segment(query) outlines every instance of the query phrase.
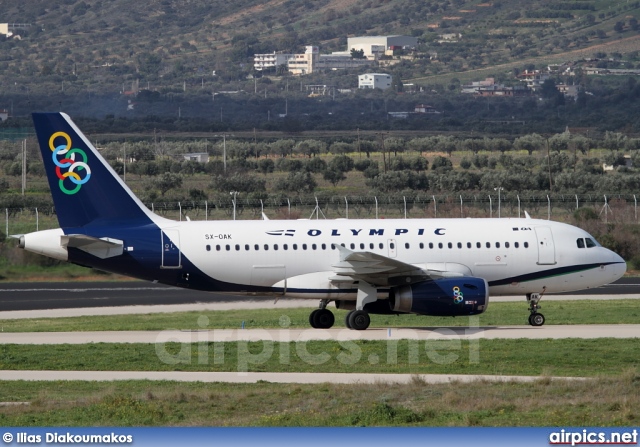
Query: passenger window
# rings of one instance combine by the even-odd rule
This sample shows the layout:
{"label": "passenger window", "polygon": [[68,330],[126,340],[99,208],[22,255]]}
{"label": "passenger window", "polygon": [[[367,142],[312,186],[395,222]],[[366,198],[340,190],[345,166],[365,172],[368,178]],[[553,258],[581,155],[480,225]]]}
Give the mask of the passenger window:
{"label": "passenger window", "polygon": [[458,242],[457,245],[458,249],[461,249],[462,247],[462,243]]}
{"label": "passenger window", "polygon": [[515,242],[514,245],[515,248],[519,248],[519,242]]}
{"label": "passenger window", "polygon": [[429,249],[433,249],[434,248],[434,244],[433,243],[429,243]]}
{"label": "passenger window", "polygon": [[486,248],[491,248],[491,244],[488,242],[486,242]]}
{"label": "passenger window", "polygon": [[360,249],[363,250],[365,249],[365,245],[364,243],[360,243]]}
{"label": "passenger window", "polygon": [[246,244],[245,247],[245,251],[249,251],[250,249],[250,245]]}
{"label": "passenger window", "polygon": [[424,249],[424,243],[420,243],[419,246],[420,249]]}
{"label": "passenger window", "polygon": [[206,251],[211,251],[211,246],[210,245],[206,245]]}
{"label": "passenger window", "polygon": [[495,246],[497,247],[495,248],[500,248],[500,243],[498,242],[496,242]]}
{"label": "passenger window", "polygon": [[264,244],[264,250],[267,251],[268,251],[269,247],[268,244]]}
{"label": "passenger window", "polygon": [[371,242],[369,246],[372,251],[374,248],[374,244],[372,243]]}
{"label": "passenger window", "polygon": [[293,244],[293,250],[297,250],[298,248],[297,244]]}
{"label": "passenger window", "polygon": [[307,250],[307,244],[302,244],[302,248],[303,250]]}
{"label": "passenger window", "polygon": [[581,248],[585,248],[585,246],[584,239],[580,238],[578,239],[577,240],[577,247],[581,249]]}
{"label": "passenger window", "polygon": [[453,244],[450,242],[449,241],[448,246],[449,249],[453,248]]}
{"label": "passenger window", "polygon": [[481,248],[481,244],[482,243],[478,242],[477,241],[476,246],[479,250]]}
{"label": "passenger window", "polygon": [[255,251],[259,251],[259,246],[260,245],[256,244],[254,246]]}
{"label": "passenger window", "polygon": [[216,245],[216,251],[220,251],[221,250],[221,246],[220,245]]}
{"label": "passenger window", "polygon": [[284,250],[288,250],[288,245],[287,244],[283,244],[283,248]]}
{"label": "passenger window", "polygon": [[441,250],[443,248],[443,244],[442,243],[438,243],[438,246]]}
{"label": "passenger window", "polygon": [[523,246],[525,247],[523,248],[528,248],[529,246],[528,242],[524,242]]}
{"label": "passenger window", "polygon": [[409,243],[405,243],[405,248],[408,249],[410,248],[410,244]]}
{"label": "passenger window", "polygon": [[327,247],[326,244],[322,243],[324,244],[321,244],[321,246],[322,250],[326,250]]}
{"label": "passenger window", "polygon": [[472,248],[472,243],[468,242],[467,244],[467,248],[470,249]]}
{"label": "passenger window", "polygon": [[235,250],[238,251],[240,251],[240,245],[238,244],[235,245]]}
{"label": "passenger window", "polygon": [[316,250],[317,249],[317,245],[316,244],[312,244],[312,250]]}
{"label": "passenger window", "polygon": [[379,243],[379,249],[384,249],[384,244],[383,243]]}
{"label": "passenger window", "polygon": [[505,242],[505,248],[508,248],[506,249],[510,248],[510,244],[509,242]]}
{"label": "passenger window", "polygon": [[231,248],[230,245],[226,245],[225,247],[227,251],[230,251]]}
{"label": "passenger window", "polygon": [[352,243],[351,242],[350,247],[352,250],[355,249],[355,245],[356,244]]}
{"label": "passenger window", "polygon": [[395,249],[395,243],[390,243],[390,249],[393,249],[391,250]]}
{"label": "passenger window", "polygon": [[278,244],[274,244],[274,250],[278,250]]}
{"label": "passenger window", "polygon": [[595,242],[590,238],[585,238],[587,248],[597,247],[595,246],[597,246]]}

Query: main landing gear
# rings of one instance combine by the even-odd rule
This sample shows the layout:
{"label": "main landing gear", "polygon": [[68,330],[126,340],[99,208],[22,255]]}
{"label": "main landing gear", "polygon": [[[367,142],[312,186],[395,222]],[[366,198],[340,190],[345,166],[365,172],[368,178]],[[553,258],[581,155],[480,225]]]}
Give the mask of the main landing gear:
{"label": "main landing gear", "polygon": [[328,309],[326,307],[329,301],[327,300],[321,300],[320,304],[320,308],[316,309],[310,314],[309,319],[310,324],[313,328],[322,329],[328,329],[332,327],[335,321],[334,314]]}
{"label": "main landing gear", "polygon": [[546,288],[543,288],[542,293],[531,293],[526,295],[527,301],[529,305],[529,309],[530,313],[528,321],[531,326],[542,326],[545,322],[545,316],[537,311],[540,309],[539,302],[544,294]]}
{"label": "main landing gear", "polygon": [[370,318],[368,313],[363,308],[368,304],[377,301],[377,288],[374,286],[363,281],[360,281],[358,285],[358,290],[356,304],[356,309],[349,312],[345,319],[345,324],[347,328],[355,330],[366,330],[370,324]]}
{"label": "main landing gear", "polygon": [[[358,285],[358,290],[355,309],[349,312],[345,319],[345,326],[350,329],[357,330],[366,330],[370,324],[370,320],[369,313],[363,309],[368,304],[377,301],[377,288],[367,283],[360,281]],[[324,329],[331,328],[335,322],[335,318],[332,312],[326,308],[329,300],[324,299],[320,301],[319,308],[312,311],[309,317],[310,324],[313,328]]]}

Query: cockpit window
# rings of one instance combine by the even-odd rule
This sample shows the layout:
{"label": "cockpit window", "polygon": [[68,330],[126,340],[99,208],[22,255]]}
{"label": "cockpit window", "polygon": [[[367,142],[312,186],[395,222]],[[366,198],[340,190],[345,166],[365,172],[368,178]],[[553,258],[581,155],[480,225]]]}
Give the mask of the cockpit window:
{"label": "cockpit window", "polygon": [[577,239],[577,247],[580,248],[589,248],[596,247],[599,245],[591,238],[581,238]]}

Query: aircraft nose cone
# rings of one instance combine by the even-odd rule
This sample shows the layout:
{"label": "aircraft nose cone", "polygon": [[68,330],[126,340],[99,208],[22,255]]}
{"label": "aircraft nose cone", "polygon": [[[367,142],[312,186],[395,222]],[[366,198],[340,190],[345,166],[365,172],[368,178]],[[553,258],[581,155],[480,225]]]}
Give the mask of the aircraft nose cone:
{"label": "aircraft nose cone", "polygon": [[613,253],[613,258],[614,265],[613,263],[612,268],[614,279],[611,281],[615,281],[623,276],[626,272],[627,267],[626,262],[622,257],[615,253]]}

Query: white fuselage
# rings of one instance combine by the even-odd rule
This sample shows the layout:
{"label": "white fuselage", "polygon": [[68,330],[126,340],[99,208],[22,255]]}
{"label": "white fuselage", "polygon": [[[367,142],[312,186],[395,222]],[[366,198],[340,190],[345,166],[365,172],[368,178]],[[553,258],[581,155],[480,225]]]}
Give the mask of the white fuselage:
{"label": "white fuselage", "polygon": [[541,292],[556,293],[597,287],[617,280],[627,270],[624,261],[617,254],[597,244],[584,244],[585,239],[595,240],[587,233],[576,227],[554,221],[503,218],[497,219],[321,220],[273,221],[209,221],[164,223],[161,228],[176,240],[182,254],[208,276],[227,283],[286,288],[286,295],[313,298],[349,299],[355,297],[352,293],[341,296],[335,293],[339,288],[352,289],[331,282],[340,253],[331,244],[342,244],[352,251],[368,251],[425,269],[448,272],[483,278],[489,283],[491,295],[508,295]]}

